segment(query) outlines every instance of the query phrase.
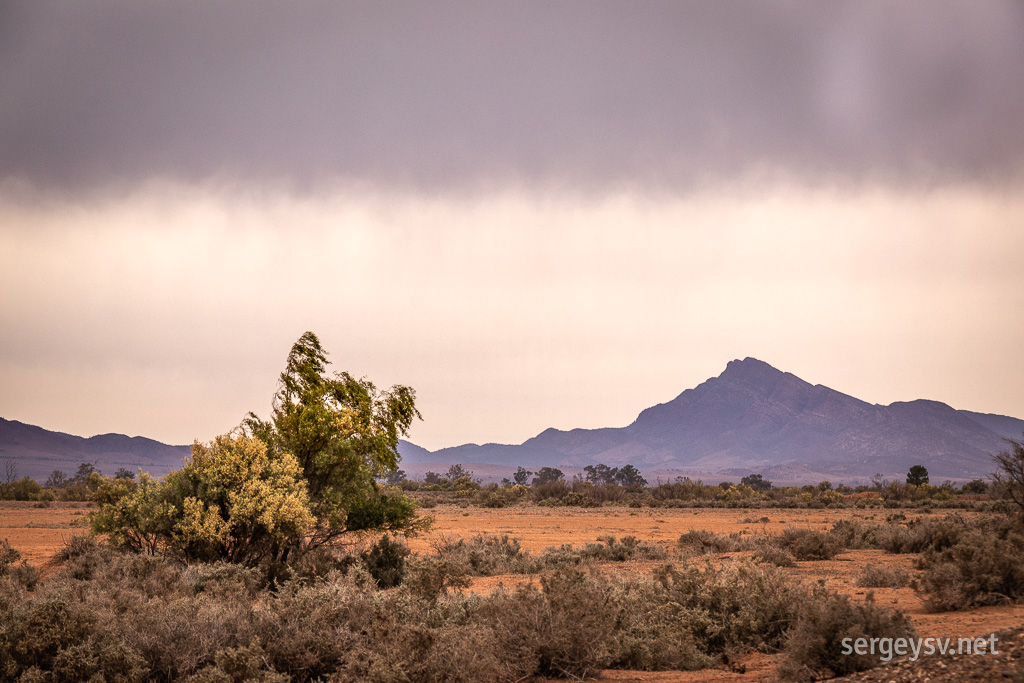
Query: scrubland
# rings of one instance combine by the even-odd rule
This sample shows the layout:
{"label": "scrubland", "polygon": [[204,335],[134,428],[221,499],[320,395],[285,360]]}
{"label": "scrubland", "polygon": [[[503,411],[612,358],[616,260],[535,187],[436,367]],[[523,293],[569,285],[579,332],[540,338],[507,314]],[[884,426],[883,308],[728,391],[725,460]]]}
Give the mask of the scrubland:
{"label": "scrubland", "polygon": [[421,512],[435,518],[431,530],[409,539],[377,534],[355,535],[345,543],[313,552],[286,567],[246,567],[116,552],[88,534],[85,521],[92,509],[86,503],[0,503],[0,644],[0,680],[272,680],[471,681],[588,677],[620,671],[674,671],[673,680],[748,678],[804,680],[845,674],[877,664],[877,658],[842,655],[842,637],[980,635],[1021,622],[1024,591],[1024,537],[1015,519],[978,504],[947,509],[910,503],[898,509],[849,503],[830,507],[702,507],[605,505],[596,507],[538,505],[528,497],[494,508],[480,497],[432,493]]}

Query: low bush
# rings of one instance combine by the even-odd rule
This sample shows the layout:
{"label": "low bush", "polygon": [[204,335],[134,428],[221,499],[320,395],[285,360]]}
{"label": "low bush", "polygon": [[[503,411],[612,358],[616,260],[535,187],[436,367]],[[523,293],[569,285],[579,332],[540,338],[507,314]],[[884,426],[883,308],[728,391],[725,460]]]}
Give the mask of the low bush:
{"label": "low bush", "polygon": [[838,539],[830,533],[801,528],[787,527],[778,541],[779,545],[790,552],[798,560],[829,560],[834,558],[843,548]]}
{"label": "low bush", "polygon": [[541,566],[551,568],[580,565],[592,562],[623,562],[633,560],[649,560],[662,561],[668,559],[668,551],[663,547],[653,543],[640,541],[635,536],[626,536],[619,540],[609,535],[600,538],[598,543],[588,543],[578,548],[568,544],[546,550],[538,559]]}
{"label": "low bush", "polygon": [[[19,552],[10,545],[7,539],[0,539],[0,578],[14,585],[7,587],[8,590],[19,588],[33,590],[40,579],[40,573],[35,567],[22,560]],[[4,589],[0,583],[0,590]]]}
{"label": "low bush", "polygon": [[879,525],[875,530],[875,546],[895,554],[920,553],[931,550],[941,550],[956,544],[961,536],[967,529],[966,521],[957,516],[948,516],[938,519],[920,519],[909,522],[905,525],[895,524]]}
{"label": "low bush", "polygon": [[497,592],[477,611],[476,618],[494,633],[496,644],[505,658],[503,673],[511,680],[520,680],[536,675],[556,677],[582,678],[596,673],[612,661],[614,640],[618,611],[611,597],[610,587],[606,579],[588,575],[576,569],[562,569],[541,578],[541,590],[537,591],[533,586],[524,587],[510,593]]}
{"label": "low bush", "polygon": [[791,567],[795,566],[795,560],[792,554],[783,549],[773,545],[765,544],[760,547],[753,555],[753,559],[755,563],[765,563],[780,567]]}
{"label": "low bush", "polygon": [[725,535],[701,529],[702,530],[692,530],[681,535],[678,540],[679,547],[698,554],[733,552],[755,549],[757,542],[753,536],[736,533]]}
{"label": "low bush", "polygon": [[406,574],[406,559],[411,552],[408,547],[387,535],[383,535],[367,552],[362,554],[362,560],[367,571],[381,589],[392,588],[401,584]]}
{"label": "low bush", "polygon": [[1018,527],[1004,520],[1000,522],[990,520],[989,524],[977,523],[962,531],[955,543],[941,548],[931,548],[924,555],[921,562],[924,572],[921,582],[927,608],[936,612],[966,609],[978,606],[1018,602],[1024,598],[1024,564],[1020,561],[1024,552],[1024,537]]}
{"label": "low bush", "polygon": [[785,678],[801,681],[809,681],[836,676],[841,676],[874,667],[879,663],[879,655],[861,655],[844,653],[842,643],[845,638],[915,638],[915,630],[905,614],[879,607],[870,599],[864,604],[853,603],[847,596],[827,592],[820,588],[804,598],[794,626],[787,636],[784,650],[786,657],[778,672]]}
{"label": "low bush", "polygon": [[459,569],[461,573],[472,576],[486,576],[508,573],[530,574],[538,572],[542,564],[521,548],[518,540],[505,535],[495,536],[477,535],[468,539],[440,536],[431,543],[439,559]]}
{"label": "low bush", "polygon": [[871,588],[897,588],[909,585],[911,579],[910,574],[905,568],[897,566],[889,566],[868,564],[862,571],[856,581],[857,586]]}

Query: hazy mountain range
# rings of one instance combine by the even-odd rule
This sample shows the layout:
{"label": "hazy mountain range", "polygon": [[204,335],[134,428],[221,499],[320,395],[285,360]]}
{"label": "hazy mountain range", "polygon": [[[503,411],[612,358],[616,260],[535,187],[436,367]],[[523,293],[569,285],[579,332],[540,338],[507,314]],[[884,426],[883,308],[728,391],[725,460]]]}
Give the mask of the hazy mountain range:
{"label": "hazy mountain range", "polygon": [[[779,483],[822,480],[858,481],[879,473],[889,477],[902,477],[912,464],[925,464],[934,480],[985,477],[993,471],[991,455],[1005,447],[1005,438],[1023,438],[1024,419],[959,410],[937,401],[919,400],[881,405],[871,404],[821,385],[813,385],[758,360],[749,358],[730,362],[722,374],[684,392],[671,401],[644,410],[631,425],[619,428],[561,430],[549,429],[519,445],[471,444],[430,451],[403,440],[400,445],[404,468],[411,473],[448,463],[479,464],[495,477],[520,465],[533,468],[549,465],[572,469],[598,463],[616,466],[631,463],[650,475],[739,476],[758,471]],[[189,452],[189,446],[170,446],[145,438],[111,434],[82,438],[0,418],[0,460],[17,463],[18,475],[44,479],[56,468],[72,474],[80,462],[91,462],[108,475],[122,467],[162,474],[179,467]]]}
{"label": "hazy mountain range", "polygon": [[40,427],[0,418],[0,461],[13,461],[17,466],[17,477],[29,476],[43,482],[53,470],[63,470],[72,476],[80,463],[92,463],[105,474],[110,475],[123,467],[135,472],[139,467],[158,476],[180,467],[190,452],[190,446],[171,446],[143,437],[130,437],[120,434],[105,434],[86,438],[47,430]]}
{"label": "hazy mountain range", "polygon": [[754,358],[731,361],[722,374],[684,392],[671,401],[644,410],[631,425],[619,428],[561,430],[549,429],[519,445],[471,444],[429,452],[411,445],[403,447],[404,462],[452,462],[536,466],[553,465],[576,467],[599,463],[615,466],[631,463],[646,472],[739,475],[757,471],[784,481],[814,480],[821,476],[841,480],[864,480],[879,472],[890,477],[903,476],[912,464],[924,464],[935,479],[984,477],[994,470],[990,455],[1007,446],[1003,438],[1022,438],[1024,419],[957,410],[941,402],[921,400],[877,406],[821,385],[813,385]]}

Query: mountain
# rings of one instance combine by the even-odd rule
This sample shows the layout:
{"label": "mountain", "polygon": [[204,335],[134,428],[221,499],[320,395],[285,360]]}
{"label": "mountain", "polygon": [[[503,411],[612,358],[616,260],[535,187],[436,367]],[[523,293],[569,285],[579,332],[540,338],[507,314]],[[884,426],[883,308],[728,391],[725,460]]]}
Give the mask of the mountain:
{"label": "mountain", "polygon": [[903,477],[912,464],[925,464],[934,480],[985,477],[993,471],[991,455],[1005,447],[1004,438],[1020,438],[1024,432],[1024,419],[956,410],[937,401],[919,400],[882,405],[871,404],[821,385],[814,385],[755,358],[731,361],[723,373],[665,403],[643,410],[633,423],[623,428],[547,430],[520,445],[470,444],[412,456],[417,461],[480,463],[534,467],[548,465],[573,466],[600,463],[616,466],[630,463],[647,472],[727,473],[732,475],[759,472],[794,480],[830,477],[841,480],[864,480],[877,473],[890,477]]}
{"label": "mountain", "polygon": [[122,466],[134,472],[139,467],[158,476],[179,467],[190,452],[190,446],[172,446],[142,437],[130,437],[119,434],[105,434],[86,438],[46,430],[40,427],[0,418],[0,461],[11,461],[17,466],[17,477],[29,476],[43,482],[53,470],[62,470],[72,476],[80,463],[92,463],[105,474],[111,475]]}
{"label": "mountain", "polygon": [[[546,430],[521,444],[468,444],[431,452],[405,440],[398,444],[404,467],[411,472],[424,468],[419,465],[460,463],[492,466],[502,475],[516,466],[578,468],[597,463],[619,466],[629,463],[656,477],[719,475],[735,478],[755,471],[778,483],[813,482],[828,478],[840,481],[864,481],[878,473],[890,478],[902,478],[913,464],[925,464],[933,480],[984,478],[994,470],[990,455],[1006,447],[1005,439],[1024,437],[1024,419],[959,410],[937,401],[919,400],[882,405],[871,404],[821,385],[814,385],[759,360],[748,358],[730,362],[722,373],[666,402],[643,410],[632,424],[621,428]],[[178,468],[189,454],[189,446],[170,446],[150,439],[113,434],[82,438],[0,418],[0,460],[16,463],[18,475],[44,480],[55,468],[71,474],[85,461],[109,475],[121,467],[159,474]]]}

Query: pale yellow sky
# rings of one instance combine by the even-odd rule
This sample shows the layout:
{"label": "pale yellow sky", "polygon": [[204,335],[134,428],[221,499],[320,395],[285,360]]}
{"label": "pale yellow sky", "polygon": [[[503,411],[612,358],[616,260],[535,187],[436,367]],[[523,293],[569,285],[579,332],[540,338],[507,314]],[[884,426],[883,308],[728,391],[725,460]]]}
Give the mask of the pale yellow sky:
{"label": "pale yellow sky", "polygon": [[307,328],[319,334],[336,368],[367,376],[382,386],[400,382],[416,388],[424,422],[415,424],[411,439],[430,449],[470,442],[520,442],[547,428],[623,426],[644,409],[718,374],[730,359],[754,356],[786,371],[875,403],[930,397],[966,409],[1024,417],[1024,327],[1019,312],[1024,309],[1024,193],[951,186],[931,190],[813,189],[782,182],[695,191],[683,196],[631,193],[577,196],[508,191],[459,196],[382,193],[345,186],[313,193],[163,182],[105,199],[46,200],[9,182],[0,196],[0,416],[76,434],[119,432],[177,443],[205,440],[234,427],[249,409],[265,415],[290,344]]}

